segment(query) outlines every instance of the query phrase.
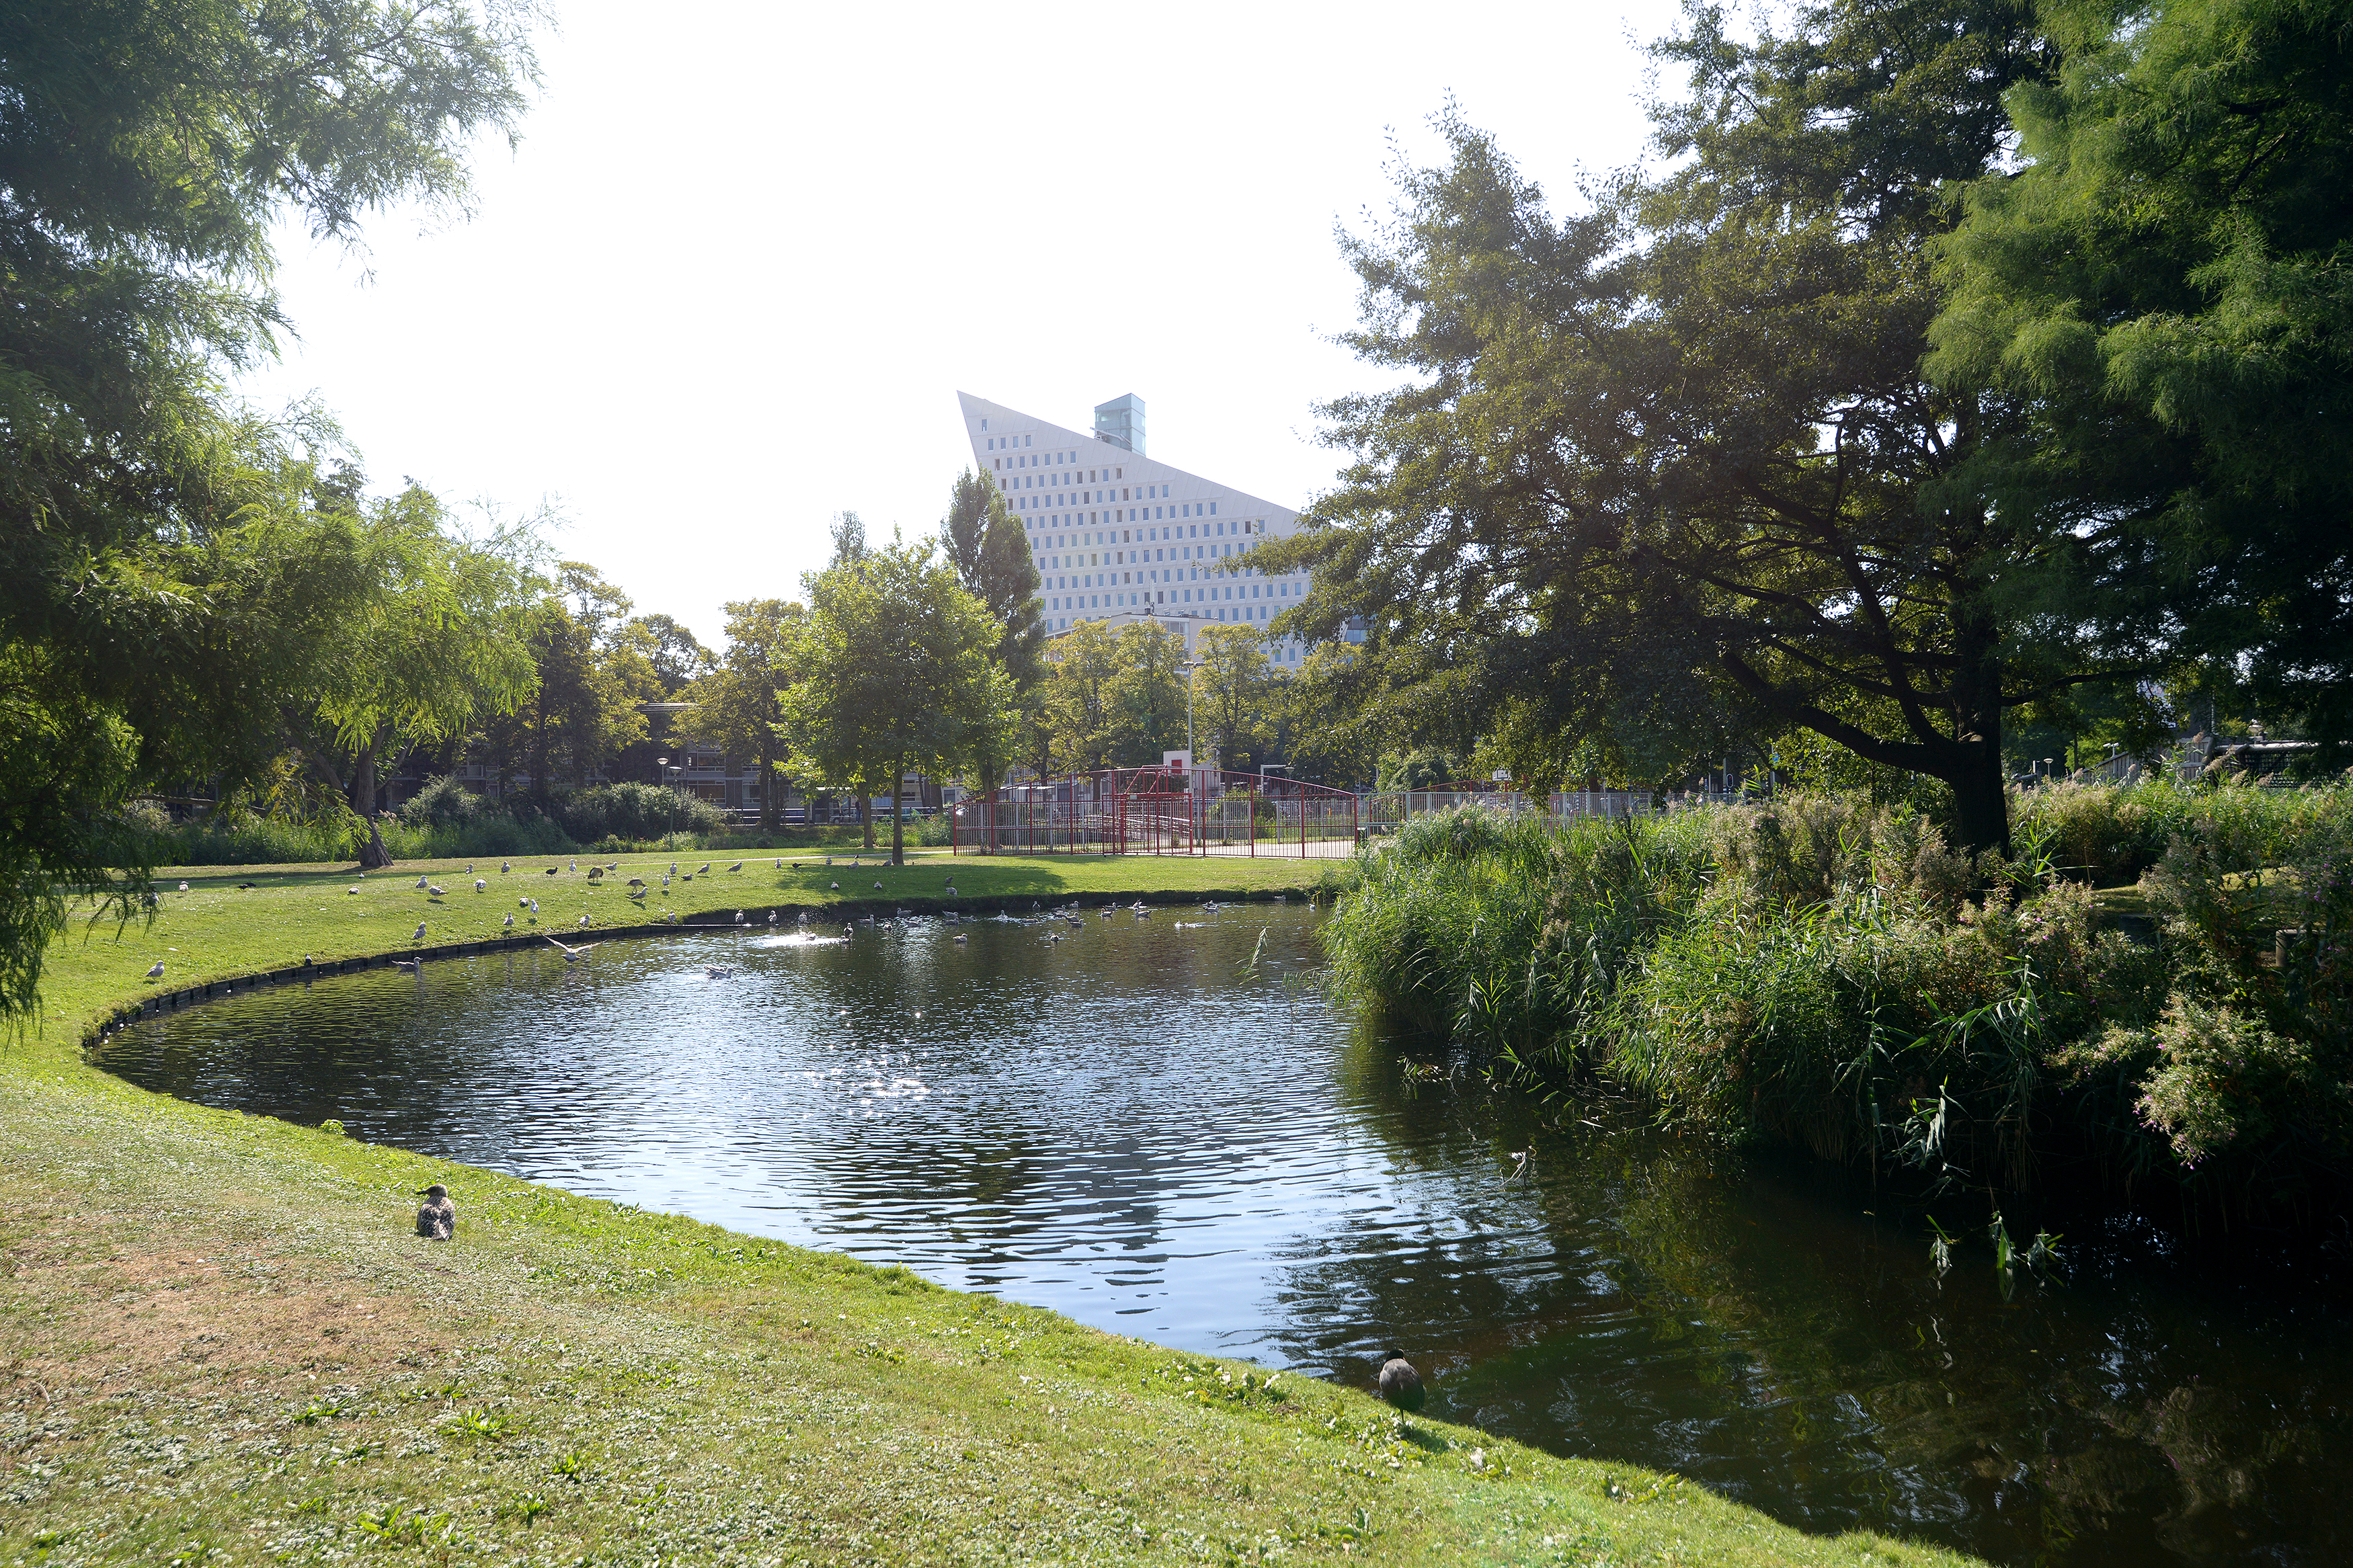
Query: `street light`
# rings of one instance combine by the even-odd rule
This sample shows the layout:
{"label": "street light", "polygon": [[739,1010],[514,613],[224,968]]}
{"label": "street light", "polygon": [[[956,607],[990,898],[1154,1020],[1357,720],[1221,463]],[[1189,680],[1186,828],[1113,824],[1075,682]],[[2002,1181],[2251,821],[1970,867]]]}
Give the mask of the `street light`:
{"label": "street light", "polygon": [[1197,659],[1187,659],[1179,667],[1187,672],[1187,753],[1189,766],[1197,762],[1195,745],[1194,708],[1193,704],[1194,691],[1191,675],[1201,668],[1203,661]]}
{"label": "street light", "polygon": [[671,796],[671,802],[669,814],[669,829],[666,838],[669,852],[675,852],[675,825],[677,804],[678,780],[683,770],[682,766],[671,767],[667,757],[659,757],[657,761],[658,769],[669,773]]}

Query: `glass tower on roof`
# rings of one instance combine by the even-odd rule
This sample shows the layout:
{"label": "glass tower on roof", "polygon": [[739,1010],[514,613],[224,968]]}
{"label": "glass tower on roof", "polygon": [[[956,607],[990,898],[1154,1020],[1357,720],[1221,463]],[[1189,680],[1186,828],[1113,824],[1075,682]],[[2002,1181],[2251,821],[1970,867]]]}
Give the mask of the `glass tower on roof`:
{"label": "glass tower on roof", "polygon": [[1141,397],[1130,393],[1097,405],[1094,410],[1094,430],[1099,439],[1141,457],[1145,455],[1145,403]]}

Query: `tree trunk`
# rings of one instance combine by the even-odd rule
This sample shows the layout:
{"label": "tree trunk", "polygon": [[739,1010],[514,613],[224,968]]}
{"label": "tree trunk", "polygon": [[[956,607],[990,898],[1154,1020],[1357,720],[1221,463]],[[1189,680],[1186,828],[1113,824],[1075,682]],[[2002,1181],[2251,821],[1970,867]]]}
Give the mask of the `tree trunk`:
{"label": "tree trunk", "polygon": [[875,847],[874,831],[871,815],[871,783],[860,778],[855,786],[859,789],[859,812],[862,833],[863,848],[871,853]]}
{"label": "tree trunk", "polygon": [[1955,704],[1954,767],[1944,777],[1953,791],[1962,850],[1973,857],[1991,850],[2007,859],[2011,851],[2001,747],[2002,731],[2000,697],[2002,668],[1990,626],[1965,624],[1959,627],[1955,648],[1962,657],[1953,682]]}
{"label": "tree trunk", "polygon": [[346,798],[367,829],[367,840],[361,849],[359,863],[362,869],[381,869],[393,862],[382,840],[376,816],[378,794],[375,743],[371,742],[360,748],[351,777]]}
{"label": "tree trunk", "polygon": [[764,833],[773,834],[780,830],[781,817],[777,798],[780,775],[775,765],[773,757],[764,749],[759,758],[762,787],[761,825]]}
{"label": "tree trunk", "polygon": [[903,759],[894,759],[892,793],[892,865],[904,866],[902,792],[905,767]]}

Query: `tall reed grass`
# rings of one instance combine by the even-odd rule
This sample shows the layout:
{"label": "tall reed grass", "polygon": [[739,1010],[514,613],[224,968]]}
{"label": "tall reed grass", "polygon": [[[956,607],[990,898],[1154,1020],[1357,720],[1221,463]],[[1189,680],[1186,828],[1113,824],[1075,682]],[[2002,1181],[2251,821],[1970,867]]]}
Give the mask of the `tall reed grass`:
{"label": "tall reed grass", "polygon": [[[1594,1072],[1648,1093],[1666,1120],[1736,1142],[1792,1144],[1832,1159],[1911,1164],[1970,1184],[2033,1187],[2050,1161],[2082,1161],[2118,1181],[2163,1172],[2190,1186],[2261,1185],[2307,1193],[2353,1173],[2353,788],[2179,787],[2159,784],[2036,791],[2015,801],[2016,855],[1972,863],[1950,850],[1935,821],[1905,805],[1806,795],[1647,820],[1546,825],[1469,809],[1419,819],[1352,866],[1324,936],[1335,988],[1398,1022],[1484,1055],[1498,1075],[1545,1093]],[[2135,940],[2105,917],[2091,884],[2125,880],[2136,874],[2155,939]]]}

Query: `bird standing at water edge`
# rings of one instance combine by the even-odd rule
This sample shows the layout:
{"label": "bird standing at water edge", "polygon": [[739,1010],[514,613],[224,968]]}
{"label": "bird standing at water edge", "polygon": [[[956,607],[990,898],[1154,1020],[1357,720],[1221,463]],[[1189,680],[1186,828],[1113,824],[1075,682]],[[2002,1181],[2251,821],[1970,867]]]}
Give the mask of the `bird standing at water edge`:
{"label": "bird standing at water edge", "polygon": [[1400,1350],[1392,1349],[1388,1352],[1378,1375],[1378,1387],[1381,1397],[1395,1407],[1410,1412],[1419,1411],[1424,1403],[1424,1389],[1420,1376]]}
{"label": "bird standing at water edge", "polygon": [[456,1210],[445,1185],[437,1183],[417,1194],[427,1201],[417,1210],[416,1229],[417,1236],[429,1239],[446,1241],[453,1238]]}

